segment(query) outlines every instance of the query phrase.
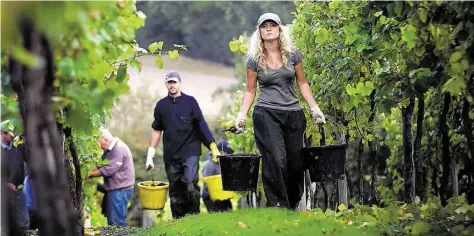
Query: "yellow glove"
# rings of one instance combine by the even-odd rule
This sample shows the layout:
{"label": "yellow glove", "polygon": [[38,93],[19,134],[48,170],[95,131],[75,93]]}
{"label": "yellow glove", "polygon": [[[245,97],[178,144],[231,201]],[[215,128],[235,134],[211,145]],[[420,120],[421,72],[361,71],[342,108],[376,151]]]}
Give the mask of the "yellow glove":
{"label": "yellow glove", "polygon": [[210,144],[210,148],[212,153],[212,161],[216,163],[218,162],[218,155],[220,155],[220,151],[219,151],[215,142],[213,142]]}

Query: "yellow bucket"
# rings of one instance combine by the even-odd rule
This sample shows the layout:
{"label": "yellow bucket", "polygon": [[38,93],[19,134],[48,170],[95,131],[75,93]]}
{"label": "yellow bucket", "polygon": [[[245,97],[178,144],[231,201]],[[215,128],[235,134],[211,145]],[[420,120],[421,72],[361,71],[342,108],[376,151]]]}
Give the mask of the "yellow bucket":
{"label": "yellow bucket", "polygon": [[159,210],[163,209],[167,199],[169,185],[167,182],[157,181],[144,181],[138,183],[138,191],[140,199],[141,204],[144,209],[151,210]]}
{"label": "yellow bucket", "polygon": [[206,183],[210,197],[212,201],[221,200],[227,200],[233,198],[235,194],[233,191],[224,191],[223,188],[221,175],[211,175],[213,176],[209,176],[203,177],[203,181]]}

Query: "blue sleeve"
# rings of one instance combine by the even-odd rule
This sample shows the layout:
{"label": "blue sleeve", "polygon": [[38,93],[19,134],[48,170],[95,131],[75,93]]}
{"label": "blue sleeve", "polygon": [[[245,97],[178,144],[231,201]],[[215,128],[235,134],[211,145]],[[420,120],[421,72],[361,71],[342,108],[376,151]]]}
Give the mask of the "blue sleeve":
{"label": "blue sleeve", "polygon": [[196,119],[196,123],[199,130],[202,135],[202,142],[208,149],[212,142],[216,142],[208,126],[207,122],[206,122],[198,103],[197,102],[194,98],[192,98],[193,106],[193,112],[195,116]]}
{"label": "blue sleeve", "polygon": [[154,130],[163,131],[163,125],[160,113],[160,109],[159,102],[158,102],[155,107],[154,112],[154,119],[152,125],[152,127]]}
{"label": "blue sleeve", "polygon": [[213,158],[211,156],[210,158],[208,157],[212,155],[210,151],[206,154],[206,158],[207,160],[204,165],[202,171],[202,175],[203,177],[215,175],[219,175],[220,173],[220,167],[218,163],[214,163],[211,159]]}

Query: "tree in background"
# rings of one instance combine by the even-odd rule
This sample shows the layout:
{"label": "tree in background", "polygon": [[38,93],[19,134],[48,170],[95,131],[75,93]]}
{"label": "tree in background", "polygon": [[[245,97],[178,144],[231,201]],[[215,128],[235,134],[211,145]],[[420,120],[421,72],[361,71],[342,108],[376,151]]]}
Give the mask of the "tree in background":
{"label": "tree in background", "polygon": [[253,31],[258,17],[265,12],[274,12],[280,15],[283,23],[291,23],[294,17],[290,14],[296,9],[292,1],[282,1],[277,3],[270,1],[213,1],[205,2],[199,1],[165,2],[141,1],[137,3],[137,8],[142,11],[148,16],[145,25],[142,29],[137,30],[137,40],[140,45],[147,45],[154,41],[162,40],[187,45],[189,50],[183,54],[189,57],[211,61],[227,65],[233,65],[233,54],[229,52],[227,42],[237,35],[245,31],[249,32]]}
{"label": "tree in background", "polygon": [[[472,115],[472,92],[467,87],[473,84],[472,33],[472,4],[457,2],[444,3],[426,2],[349,2],[313,3],[297,1],[297,17],[293,25],[296,42],[305,54],[305,65],[309,82],[317,93],[318,100],[325,101],[323,108],[334,121],[328,124],[329,132],[345,132],[352,141],[359,141],[359,145],[367,145],[369,149],[368,170],[363,170],[359,163],[359,202],[377,203],[381,200],[400,199],[411,203],[417,196],[424,200],[429,192],[427,186],[437,189],[444,205],[450,195],[459,195],[457,167],[464,170],[463,180],[473,175],[467,171],[473,157],[468,148],[472,134],[471,118],[466,115],[461,120],[460,107],[465,104]],[[391,155],[387,162],[389,168],[378,174],[377,152],[383,145],[389,147]],[[364,181],[370,182],[371,192],[368,198],[364,198]],[[385,182],[381,185],[376,184],[380,173]],[[438,173],[442,168],[442,177],[438,180]],[[366,179],[363,171],[371,171]],[[417,119],[414,125],[412,117],[416,114]],[[359,158],[364,148],[360,147]],[[455,148],[458,154],[450,153]],[[456,100],[455,104],[451,103],[452,99]]]}
{"label": "tree in background", "polygon": [[[133,1],[110,2],[2,2],[2,22],[10,22],[2,26],[2,119],[13,119],[21,121],[20,130],[24,130],[24,141],[31,156],[30,166],[35,180],[34,188],[39,215],[39,235],[81,235],[82,215],[85,201],[86,208],[91,212],[93,225],[103,225],[105,221],[99,210],[96,195],[96,180],[87,179],[87,174],[97,165],[102,165],[101,152],[97,143],[98,129],[109,115],[109,110],[121,95],[129,92],[127,66],[140,69],[141,65],[138,56],[146,54],[157,53],[157,66],[162,67],[162,50],[163,42],[152,43],[147,50],[139,47],[135,40],[135,30],[144,25],[145,15],[137,10]],[[179,55],[176,48],[166,54],[173,59]]]}

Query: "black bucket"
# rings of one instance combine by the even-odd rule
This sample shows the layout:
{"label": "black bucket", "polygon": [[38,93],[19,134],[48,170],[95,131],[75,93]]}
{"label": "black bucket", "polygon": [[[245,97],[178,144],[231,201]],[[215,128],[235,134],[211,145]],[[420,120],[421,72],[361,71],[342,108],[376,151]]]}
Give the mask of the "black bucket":
{"label": "black bucket", "polygon": [[323,182],[330,181],[343,180],[345,175],[346,152],[347,144],[335,144],[331,145],[308,147],[303,147],[303,158],[304,156],[305,167],[309,170],[310,176],[312,182]]}
{"label": "black bucket", "polygon": [[219,161],[221,169],[222,182],[223,186],[223,190],[228,191],[256,191],[257,186],[261,155],[243,154],[227,154],[225,155],[219,155]]}

